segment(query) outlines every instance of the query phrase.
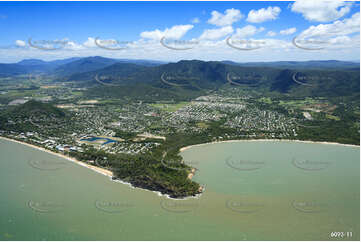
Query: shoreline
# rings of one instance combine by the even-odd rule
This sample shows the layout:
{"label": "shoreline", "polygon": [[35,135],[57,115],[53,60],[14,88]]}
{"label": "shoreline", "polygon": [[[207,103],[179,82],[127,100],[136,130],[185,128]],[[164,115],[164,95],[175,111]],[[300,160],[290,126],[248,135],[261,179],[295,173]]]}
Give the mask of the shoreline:
{"label": "shoreline", "polygon": [[135,187],[130,183],[117,179],[113,180],[112,178],[113,176],[113,172],[109,170],[88,164],[66,155],[49,150],[42,147],[38,146],[14,139],[13,139],[6,137],[0,136],[0,139],[20,144],[51,154],[67,160],[83,167],[94,171],[102,175],[109,177],[112,182],[120,183],[124,185],[128,185],[131,189],[138,189],[154,193],[161,197],[163,196],[169,199],[176,200],[185,200],[194,198],[196,199],[200,198],[201,194],[198,194],[194,196],[185,197],[180,199],[178,198],[172,198],[168,195],[166,194],[162,194],[162,193],[158,191],[154,191],[146,189],[139,187]]}
{"label": "shoreline", "polygon": [[111,178],[113,175],[112,171],[110,171],[106,169],[91,165],[88,164],[84,162],[78,160],[69,156],[46,149],[42,147],[31,144],[13,139],[1,136],[0,135],[0,139],[3,139],[9,141],[14,142],[31,147],[38,150],[57,156],[77,164],[83,167],[85,167],[103,175],[107,176]]}
{"label": "shoreline", "polygon": [[281,139],[246,139],[242,140],[233,140],[215,141],[206,143],[198,144],[183,147],[178,151],[182,152],[193,147],[208,145],[212,144],[223,143],[242,142],[258,142],[256,141],[263,142],[294,142],[303,143],[316,144],[335,145],[339,145],[349,147],[356,147],[360,148],[360,146],[359,145],[345,144],[335,142],[331,142],[311,141],[299,140]]}
{"label": "shoreline", "polygon": [[[196,195],[182,198],[171,198],[168,194],[163,194],[158,191],[154,191],[146,189],[139,187],[135,187],[131,184],[118,179],[112,180],[113,172],[109,170],[99,167],[85,163],[74,158],[60,153],[55,152],[39,146],[14,139],[6,137],[0,136],[0,140],[1,139],[21,144],[59,157],[94,171],[105,176],[109,177],[111,181],[123,184],[128,186],[133,189],[138,189],[146,191],[155,193],[159,196],[164,196],[169,199],[176,200],[185,200],[194,198],[199,199],[204,191],[205,187],[200,186],[200,193]],[[250,139],[248,140],[233,140],[217,141],[199,144],[183,147],[178,151],[182,152],[193,147],[221,143],[244,142],[253,142],[257,141],[262,142],[294,142],[316,144],[320,144],[339,145],[351,147],[356,147],[361,148],[358,145],[344,144],[333,142],[328,142],[306,141],[300,140],[278,139]],[[191,180],[195,174],[196,170],[195,168],[192,168],[191,172],[189,173],[187,178]]]}

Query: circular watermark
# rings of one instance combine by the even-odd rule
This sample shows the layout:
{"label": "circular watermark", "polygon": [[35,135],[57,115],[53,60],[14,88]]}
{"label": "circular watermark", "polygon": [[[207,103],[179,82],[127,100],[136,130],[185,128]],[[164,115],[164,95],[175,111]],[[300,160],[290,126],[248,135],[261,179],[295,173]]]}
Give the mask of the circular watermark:
{"label": "circular watermark", "polygon": [[328,206],[328,204],[324,202],[311,201],[307,201],[301,200],[299,201],[292,201],[291,205],[292,205],[293,208],[300,212],[305,213],[317,213],[324,212],[327,210]]}
{"label": "circular watermark", "polygon": [[200,208],[200,203],[199,199],[192,199],[180,200],[166,199],[162,199],[160,203],[161,208],[166,211],[168,212],[177,213],[186,213],[193,212],[198,209]]}
{"label": "circular watermark", "polygon": [[63,161],[45,160],[40,160],[30,159],[32,160],[28,160],[28,164],[33,168],[44,171],[54,171],[66,168],[68,165],[68,163]]}
{"label": "circular watermark", "polygon": [[133,41],[123,41],[112,39],[101,39],[98,37],[97,36],[94,40],[96,46],[100,48],[108,50],[117,51],[127,49],[129,48],[129,44],[133,44],[135,42]]}
{"label": "circular watermark", "polygon": [[246,80],[247,79],[251,79],[248,77],[249,78],[241,77],[241,76],[231,72],[229,73],[227,73],[226,78],[228,82],[229,83],[233,85],[242,86],[242,87],[247,86],[255,87],[258,83],[258,81],[256,81],[256,84],[254,81]]}
{"label": "circular watermark", "polygon": [[[312,84],[308,84],[310,83],[304,82],[308,79],[303,76],[301,77],[296,77],[298,73],[294,73],[296,74],[293,74],[292,79],[294,82],[300,85],[307,86],[315,86]],[[302,79],[302,81],[300,80],[298,79]]]}
{"label": "circular watermark", "polygon": [[62,211],[64,209],[64,205],[62,203],[51,201],[35,201],[31,200],[27,202],[28,207],[36,212],[43,213],[53,213]]}
{"label": "circular watermark", "polygon": [[226,157],[225,164],[233,169],[241,171],[252,171],[260,169],[264,167],[266,163],[261,161],[256,161],[240,160],[232,158],[232,156],[231,156],[227,158]]}
{"label": "circular watermark", "polygon": [[254,213],[258,212],[265,208],[265,204],[262,202],[258,201],[258,200],[251,197],[242,196],[240,197],[227,200],[225,204],[227,208],[234,212],[247,214]]}
{"label": "circular watermark", "polygon": [[165,73],[164,72],[161,76],[161,81],[166,84],[171,86],[180,87],[184,87],[190,85],[188,84],[183,84],[175,83],[176,80],[183,79],[188,79],[184,77],[182,77],[172,76]]}
{"label": "circular watermark", "polygon": [[298,159],[294,158],[292,160],[292,164],[296,167],[303,170],[308,171],[318,171],[323,170],[327,168],[331,165],[331,162],[321,161],[314,161],[306,159],[296,160]]}
{"label": "circular watermark", "polygon": [[300,38],[300,36],[297,36],[292,39],[292,44],[296,47],[305,50],[311,50],[309,51],[317,50],[321,50],[325,48],[325,46],[329,44],[329,41],[325,40],[320,40],[309,38],[310,39]]}
{"label": "circular watermark", "polygon": [[135,207],[134,203],[129,201],[97,201],[99,200],[95,201],[95,207],[102,212],[114,214],[115,213],[121,213],[129,210]]}
{"label": "circular watermark", "polygon": [[192,49],[197,45],[199,44],[199,41],[195,40],[183,40],[167,39],[166,37],[162,37],[160,40],[160,44],[164,47],[173,50],[183,51]]}
{"label": "circular watermark", "polygon": [[98,75],[94,75],[96,76],[94,77],[95,81],[105,86],[116,87],[120,86],[120,85],[109,83],[103,81],[109,78],[105,76],[101,76],[99,77]]}
{"label": "circular watermark", "polygon": [[29,46],[31,46],[31,47],[43,50],[58,50],[63,48],[70,42],[66,40],[34,40],[31,38],[29,38],[28,41]]}
{"label": "circular watermark", "polygon": [[256,50],[261,48],[265,46],[266,42],[262,40],[256,40],[238,39],[232,39],[232,36],[229,36],[226,40],[226,44],[230,47],[238,50],[247,51]]}

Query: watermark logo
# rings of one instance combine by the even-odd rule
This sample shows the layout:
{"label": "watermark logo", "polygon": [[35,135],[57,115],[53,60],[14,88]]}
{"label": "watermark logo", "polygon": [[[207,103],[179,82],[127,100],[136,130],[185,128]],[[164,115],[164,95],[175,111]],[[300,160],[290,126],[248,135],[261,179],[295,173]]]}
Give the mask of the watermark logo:
{"label": "watermark logo", "polygon": [[64,48],[69,42],[70,41],[64,40],[34,40],[31,38],[29,38],[28,41],[29,46],[31,46],[31,47],[43,50],[56,50]]}
{"label": "watermark logo", "polygon": [[243,171],[251,171],[260,169],[264,167],[265,166],[265,162],[257,161],[250,161],[234,159],[230,156],[225,161],[226,165],[232,168],[233,169]]}
{"label": "watermark logo", "polygon": [[310,81],[314,81],[312,82],[319,81],[331,81],[332,79],[331,77],[323,76],[308,76],[302,74],[302,73],[296,72],[298,73],[294,73],[292,77],[293,81],[297,83],[298,84],[305,86],[316,86],[313,84],[307,83]]}
{"label": "watermark logo", "polygon": [[95,75],[95,78],[94,76],[95,81],[105,86],[110,86],[114,87],[117,86],[121,86],[119,85],[106,82],[105,81],[105,80],[109,80],[110,78],[106,76],[101,76]]}
{"label": "watermark logo", "polygon": [[129,45],[135,43],[132,41],[121,41],[113,39],[101,39],[98,37],[96,37],[94,41],[96,46],[103,49],[117,51],[127,49],[129,48]]}
{"label": "watermark logo", "polygon": [[61,203],[50,201],[34,201],[30,200],[27,204],[29,208],[30,208],[36,212],[43,213],[53,213],[62,211],[64,209],[64,205]]}
{"label": "watermark logo", "polygon": [[331,164],[330,162],[316,161],[312,161],[307,159],[303,160],[298,160],[295,158],[292,159],[292,164],[296,167],[303,170],[310,171],[319,171],[328,168]]}
{"label": "watermark logo", "polygon": [[307,86],[314,86],[314,85],[304,82],[308,80],[307,79],[305,76],[300,76],[296,75],[299,73],[295,73],[294,75],[293,73],[292,80],[295,82],[300,85]]}
{"label": "watermark logo", "polygon": [[[199,78],[195,78],[183,76],[172,75],[165,73],[163,73],[160,78],[162,82],[168,85],[178,87],[182,87],[189,86],[189,81],[194,80],[199,80]],[[180,82],[182,83],[179,83]]]}
{"label": "watermark logo", "polygon": [[256,40],[238,39],[232,39],[232,36],[229,36],[226,40],[226,44],[230,47],[235,49],[245,51],[256,50],[261,48],[265,46],[266,42],[262,40]]}
{"label": "watermark logo", "polygon": [[258,77],[250,76],[245,77],[241,77],[241,76],[231,72],[229,73],[227,73],[226,78],[229,84],[240,86],[244,87],[245,85],[248,86],[255,86],[257,85],[259,80],[254,81],[254,79],[259,79]]}
{"label": "watermark logo", "polygon": [[311,201],[293,201],[291,204],[293,208],[300,212],[307,213],[318,213],[326,211],[328,207],[328,204],[323,202]]}
{"label": "watermark logo", "polygon": [[99,210],[103,212],[108,213],[114,214],[115,213],[121,213],[129,210],[135,207],[135,206],[132,202],[126,201],[95,201],[95,207]]}
{"label": "watermark logo", "polygon": [[44,171],[53,171],[63,169],[67,167],[68,163],[63,161],[44,160],[32,160],[32,159],[28,161],[28,164],[33,168]]}
{"label": "watermark logo", "polygon": [[227,200],[226,203],[226,207],[232,211],[240,213],[244,213],[247,214],[259,212],[260,210],[264,209],[265,205],[264,203],[250,197],[247,197],[243,196],[241,197]]}
{"label": "watermark logo", "polygon": [[200,208],[200,203],[199,199],[176,200],[169,199],[163,199],[160,203],[161,208],[166,211],[168,212],[177,213],[187,213],[192,212]]}
{"label": "watermark logo", "polygon": [[325,48],[329,43],[330,42],[325,40],[309,39],[302,38],[299,36],[297,36],[292,39],[292,44],[296,47],[305,50],[321,50]]}
{"label": "watermark logo", "polygon": [[195,46],[199,44],[199,41],[195,40],[177,40],[164,37],[163,36],[160,40],[160,44],[164,47],[172,50],[176,50],[181,51],[193,49]]}

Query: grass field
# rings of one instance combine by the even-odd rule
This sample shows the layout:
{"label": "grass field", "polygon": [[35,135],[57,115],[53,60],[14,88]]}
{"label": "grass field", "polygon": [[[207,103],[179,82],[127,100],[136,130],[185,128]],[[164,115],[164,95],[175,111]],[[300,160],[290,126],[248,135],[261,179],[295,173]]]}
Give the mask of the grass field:
{"label": "grass field", "polygon": [[190,104],[190,102],[178,102],[180,103],[172,104],[161,103],[153,104],[149,104],[153,107],[161,109],[163,111],[170,112],[174,112],[181,108]]}
{"label": "grass field", "polygon": [[304,100],[295,100],[285,101],[283,100],[279,101],[279,103],[281,106],[296,107],[300,108],[301,107],[305,105],[315,104],[322,103],[319,101],[311,98],[307,98]]}

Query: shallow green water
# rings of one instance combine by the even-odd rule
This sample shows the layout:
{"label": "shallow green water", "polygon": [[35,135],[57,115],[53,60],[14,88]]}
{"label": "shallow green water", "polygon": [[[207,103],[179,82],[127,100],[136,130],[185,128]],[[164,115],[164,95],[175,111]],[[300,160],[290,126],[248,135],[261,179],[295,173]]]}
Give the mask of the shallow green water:
{"label": "shallow green water", "polygon": [[[126,185],[114,182],[102,175],[55,156],[16,143],[0,140],[0,234],[0,240],[249,240],[332,240],[330,232],[345,232],[344,240],[359,240],[359,204],[360,190],[359,177],[360,163],[359,158],[360,152],[359,148],[329,145],[282,142],[249,142],[225,143],[199,146],[182,152],[183,157],[199,170],[193,178],[206,186],[206,190],[200,198],[181,201],[170,200],[148,191],[130,188]],[[346,232],[352,232],[352,237],[346,238]]]}

